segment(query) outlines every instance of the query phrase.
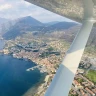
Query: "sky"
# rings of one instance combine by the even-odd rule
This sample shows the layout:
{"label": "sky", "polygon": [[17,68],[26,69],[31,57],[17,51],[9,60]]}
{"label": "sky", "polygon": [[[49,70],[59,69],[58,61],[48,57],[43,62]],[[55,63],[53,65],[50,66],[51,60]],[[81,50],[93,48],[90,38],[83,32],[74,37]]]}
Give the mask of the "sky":
{"label": "sky", "polygon": [[66,18],[56,14],[44,9],[32,4],[27,2],[23,0],[0,0],[0,17],[5,18],[12,19],[16,19],[21,17],[30,16],[31,16],[36,19],[44,23],[48,22],[57,21],[65,21],[72,22],[72,21]]}

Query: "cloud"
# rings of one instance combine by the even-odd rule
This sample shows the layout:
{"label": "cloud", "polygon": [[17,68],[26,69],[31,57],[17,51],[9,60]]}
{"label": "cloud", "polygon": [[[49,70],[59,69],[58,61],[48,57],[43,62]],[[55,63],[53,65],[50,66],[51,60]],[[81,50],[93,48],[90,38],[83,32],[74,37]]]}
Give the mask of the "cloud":
{"label": "cloud", "polygon": [[23,0],[0,0],[0,17],[9,18],[10,19],[14,19],[27,16],[32,16],[32,17],[37,19],[38,20],[42,22],[46,22],[57,21],[71,21],[68,19],[63,17],[49,11],[34,5]]}
{"label": "cloud", "polygon": [[11,4],[3,4],[5,5],[0,5],[0,11],[3,11],[7,9],[7,10],[13,7],[12,6]]}

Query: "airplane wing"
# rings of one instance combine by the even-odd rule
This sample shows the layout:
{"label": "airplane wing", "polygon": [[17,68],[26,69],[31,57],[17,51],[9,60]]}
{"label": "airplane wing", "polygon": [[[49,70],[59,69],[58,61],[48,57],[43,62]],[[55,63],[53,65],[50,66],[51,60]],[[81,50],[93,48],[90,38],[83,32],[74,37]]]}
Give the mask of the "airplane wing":
{"label": "airplane wing", "polygon": [[68,96],[69,91],[71,87],[72,83],[73,80],[79,64],[83,53],[89,36],[94,23],[95,26],[96,24],[96,8],[95,3],[96,5],[96,0],[24,0],[27,1],[41,7],[50,11],[58,14],[73,20],[78,22],[83,23],[81,28],[76,37],[71,46],[67,52],[65,57],[58,70],[54,78],[45,95],[46,96]]}
{"label": "airplane wing", "polygon": [[[58,14],[62,16],[66,17],[70,19],[81,23],[83,19],[84,13],[84,2],[83,1],[85,0],[24,0],[27,1],[41,7],[50,11]],[[93,0],[94,4],[94,16],[96,19],[96,10],[95,3],[96,5],[96,0]]]}

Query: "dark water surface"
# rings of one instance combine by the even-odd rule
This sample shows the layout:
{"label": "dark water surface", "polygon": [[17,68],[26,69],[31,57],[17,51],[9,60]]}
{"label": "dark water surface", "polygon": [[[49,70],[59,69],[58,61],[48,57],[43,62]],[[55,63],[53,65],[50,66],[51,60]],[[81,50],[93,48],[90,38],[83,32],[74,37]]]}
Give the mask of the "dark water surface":
{"label": "dark water surface", "polygon": [[0,55],[0,96],[22,96],[26,91],[40,80],[41,74],[37,69],[33,71],[26,71],[26,69],[36,65],[35,63],[34,65],[34,63],[30,61],[21,60],[11,57],[13,56],[5,55]]}

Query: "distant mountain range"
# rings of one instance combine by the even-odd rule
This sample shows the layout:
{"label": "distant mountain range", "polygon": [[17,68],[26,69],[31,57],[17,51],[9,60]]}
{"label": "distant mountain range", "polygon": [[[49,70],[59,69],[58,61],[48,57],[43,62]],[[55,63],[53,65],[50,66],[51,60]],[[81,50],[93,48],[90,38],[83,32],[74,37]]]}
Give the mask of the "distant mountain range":
{"label": "distant mountain range", "polygon": [[[37,20],[36,20],[33,18],[29,16],[28,17],[18,18],[20,19],[16,20],[16,23],[12,26],[11,27],[4,35],[3,33],[3,38],[6,39],[13,39],[18,36],[26,32],[27,31],[31,31],[32,30],[33,31],[37,29],[38,28],[43,26],[43,24]],[[37,26],[38,26],[38,27],[37,28]]]}
{"label": "distant mountain range", "polygon": [[72,22],[58,22],[54,24],[47,27],[42,30],[45,32],[49,32],[58,31],[65,30],[77,25],[76,23]]}
{"label": "distant mountain range", "polygon": [[[11,20],[3,19],[5,18],[0,18],[1,22],[2,22],[1,25],[4,23],[6,23],[7,29],[7,31],[2,33],[4,35],[2,35],[4,39],[8,40],[11,39],[15,39],[16,37],[21,35],[27,32],[33,32],[33,35],[41,36],[45,35],[48,36],[52,36],[52,38],[55,37],[53,38],[63,39],[67,41],[68,42],[72,42],[76,34],[79,30],[81,26],[82,25],[72,22],[62,22],[54,21],[56,22],[43,23],[29,16],[21,18],[20,18],[16,20],[9,22]],[[88,44],[86,45],[92,45],[96,46],[96,28],[93,28],[93,29],[89,38]]]}
{"label": "distant mountain range", "polygon": [[39,21],[29,16],[26,17],[20,18],[19,18],[15,24],[15,25],[10,28],[4,35],[3,33],[3,38],[6,39],[12,39],[16,38],[16,37],[21,35],[24,34],[24,33],[29,31],[30,32],[34,32],[39,34],[49,32],[57,31],[69,29],[69,28],[78,25],[76,23],[72,22],[54,22],[46,23],[46,24]]}

